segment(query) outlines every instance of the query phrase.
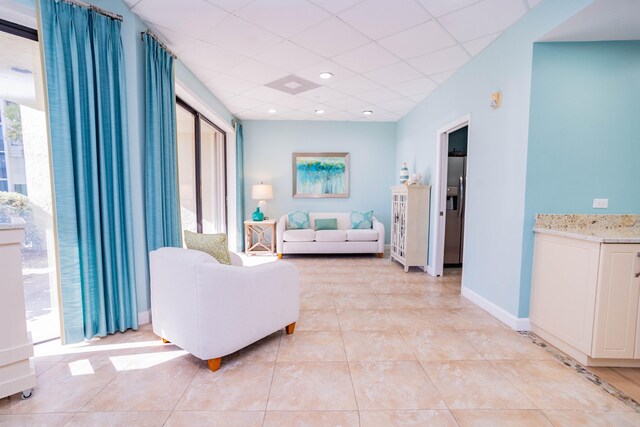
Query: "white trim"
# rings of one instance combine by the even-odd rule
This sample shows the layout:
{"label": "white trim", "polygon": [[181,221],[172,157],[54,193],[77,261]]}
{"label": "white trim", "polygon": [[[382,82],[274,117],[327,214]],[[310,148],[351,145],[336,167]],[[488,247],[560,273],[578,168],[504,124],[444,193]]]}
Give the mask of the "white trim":
{"label": "white trim", "polygon": [[438,129],[436,136],[437,160],[436,167],[435,195],[436,219],[434,222],[434,243],[435,247],[434,258],[434,265],[428,265],[427,272],[433,276],[443,276],[444,260],[446,197],[446,187],[448,143],[448,134],[466,126],[470,126],[471,120],[471,115],[467,114],[444,127]]}
{"label": "white trim", "polygon": [[144,311],[138,312],[138,324],[140,325],[147,324],[151,322],[151,310],[146,310]]}
{"label": "white trim", "polygon": [[461,294],[467,299],[510,327],[517,331],[530,331],[531,329],[530,318],[518,318],[480,295],[463,286],[461,289]]}

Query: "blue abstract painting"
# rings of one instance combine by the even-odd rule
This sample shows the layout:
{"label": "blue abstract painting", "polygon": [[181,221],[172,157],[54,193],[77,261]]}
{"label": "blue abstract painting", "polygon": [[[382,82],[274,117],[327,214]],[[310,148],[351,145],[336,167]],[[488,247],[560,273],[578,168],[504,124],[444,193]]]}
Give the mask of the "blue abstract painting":
{"label": "blue abstract painting", "polygon": [[348,153],[316,153],[312,154],[298,153],[293,156],[295,175],[293,193],[294,197],[348,197],[349,187],[349,157]]}

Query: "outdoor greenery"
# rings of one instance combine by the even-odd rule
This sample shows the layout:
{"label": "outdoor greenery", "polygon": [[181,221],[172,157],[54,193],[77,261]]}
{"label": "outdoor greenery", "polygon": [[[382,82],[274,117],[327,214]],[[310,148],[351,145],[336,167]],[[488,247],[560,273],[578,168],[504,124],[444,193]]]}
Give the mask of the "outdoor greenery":
{"label": "outdoor greenery", "polygon": [[25,242],[24,249],[32,251],[41,251],[45,249],[37,226],[33,221],[33,207],[28,197],[16,192],[0,192],[0,221],[7,220],[12,217],[20,217],[24,219],[26,223],[25,228]]}
{"label": "outdoor greenery", "polygon": [[5,127],[6,125],[7,138],[10,143],[15,142],[22,142],[22,127],[21,120],[20,105],[12,102],[5,102],[4,115],[6,120]]}

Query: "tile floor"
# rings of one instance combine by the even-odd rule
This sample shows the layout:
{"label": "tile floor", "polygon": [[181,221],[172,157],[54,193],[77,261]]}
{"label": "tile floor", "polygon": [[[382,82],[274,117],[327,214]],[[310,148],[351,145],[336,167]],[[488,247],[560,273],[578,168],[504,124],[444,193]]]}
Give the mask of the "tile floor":
{"label": "tile floor", "polygon": [[453,270],[439,280],[415,271],[405,274],[399,265],[372,257],[297,257],[288,259],[301,270],[301,313],[295,334],[288,336],[280,331],[239,352],[223,359],[221,371],[211,373],[205,363],[170,344],[162,344],[148,326],[78,346],[62,348],[55,342],[37,346],[35,362],[39,384],[32,399],[23,401],[17,396],[0,400],[0,426],[199,426],[547,426],[640,426],[640,413],[557,361],[547,352],[460,296],[460,271]]}

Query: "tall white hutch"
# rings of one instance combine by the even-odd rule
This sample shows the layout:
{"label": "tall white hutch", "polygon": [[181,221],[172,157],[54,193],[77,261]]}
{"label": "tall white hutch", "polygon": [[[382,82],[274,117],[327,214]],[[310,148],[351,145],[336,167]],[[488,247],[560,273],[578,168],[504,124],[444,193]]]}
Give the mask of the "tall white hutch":
{"label": "tall white hutch", "polygon": [[431,187],[427,185],[399,185],[391,187],[392,195],[391,234],[391,253],[390,258],[397,261],[403,265],[406,273],[411,266],[420,266],[425,272],[427,265],[427,256],[429,225],[430,193]]}

